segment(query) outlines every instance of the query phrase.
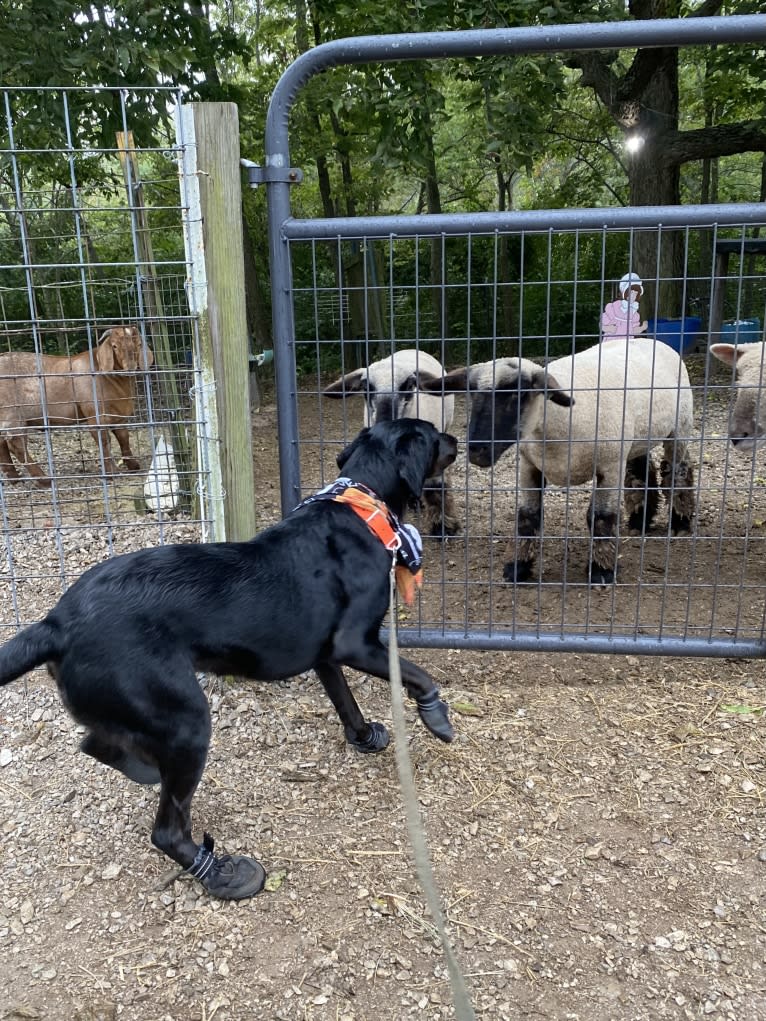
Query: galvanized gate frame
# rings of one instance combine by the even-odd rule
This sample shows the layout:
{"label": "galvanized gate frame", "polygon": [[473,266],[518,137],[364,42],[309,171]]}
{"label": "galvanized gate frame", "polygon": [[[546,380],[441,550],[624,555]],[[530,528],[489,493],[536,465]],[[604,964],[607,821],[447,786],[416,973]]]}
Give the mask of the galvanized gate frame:
{"label": "galvanized gate frame", "polygon": [[[473,232],[573,229],[684,227],[762,223],[766,217],[763,204],[757,203],[567,209],[407,216],[376,216],[298,219],[291,216],[290,188],[301,179],[301,171],[290,164],[288,119],[299,92],[313,76],[328,68],[376,62],[584,50],[766,42],[766,15],[745,15],[521,28],[364,36],[325,43],[301,55],[282,75],[273,93],[267,113],[264,166],[247,163],[251,186],[265,185],[267,189],[278,432],[281,473],[281,507],[285,515],[300,501],[300,482],[294,316],[290,241],[313,239],[339,239],[350,236],[399,237],[457,235]],[[563,651],[758,657],[766,655],[766,643],[760,641],[584,635],[510,634],[400,629],[400,644],[421,647]]]}

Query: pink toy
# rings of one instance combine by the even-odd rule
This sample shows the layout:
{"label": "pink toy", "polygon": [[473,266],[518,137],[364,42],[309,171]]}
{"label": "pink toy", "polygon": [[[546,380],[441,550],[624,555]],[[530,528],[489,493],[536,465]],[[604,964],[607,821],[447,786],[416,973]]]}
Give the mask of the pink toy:
{"label": "pink toy", "polygon": [[602,340],[614,338],[628,338],[643,333],[647,330],[647,321],[641,321],[639,310],[639,299],[643,292],[643,283],[636,273],[627,273],[620,279],[619,286],[621,298],[607,304],[601,316]]}

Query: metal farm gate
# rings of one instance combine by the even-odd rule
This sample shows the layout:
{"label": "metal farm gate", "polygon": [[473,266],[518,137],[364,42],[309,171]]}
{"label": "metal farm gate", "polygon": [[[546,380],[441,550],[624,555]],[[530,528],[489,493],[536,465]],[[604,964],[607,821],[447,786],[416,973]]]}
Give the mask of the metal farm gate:
{"label": "metal farm gate", "polygon": [[[290,193],[302,174],[290,164],[287,120],[298,93],[314,73],[339,65],[436,58],[726,42],[752,44],[766,40],[766,18],[751,16],[356,38],[327,43],[301,56],[280,79],[268,111],[265,166],[249,164],[251,183],[268,189],[282,506],[286,514],[303,496],[336,476],[335,454],[363,425],[362,396],[331,400],[322,391],[340,373],[408,347],[435,355],[447,369],[514,353],[540,361],[598,343],[600,309],[617,295],[617,281],[633,268],[636,246],[648,240],[657,248],[657,273],[647,284],[653,294],[663,293],[663,246],[675,245],[682,261],[677,279],[687,317],[680,322],[663,321],[660,300],[641,311],[653,320],[650,330],[684,353],[694,389],[695,421],[690,441],[697,511],[692,534],[672,535],[665,505],[647,536],[630,536],[622,519],[617,583],[607,588],[590,587],[585,579],[591,538],[586,521],[590,488],[547,489],[541,542],[531,584],[504,583],[505,544],[513,537],[518,494],[516,453],[512,447],[491,469],[472,466],[465,453],[466,397],[458,395],[453,431],[461,441],[460,455],[449,473],[464,528],[455,537],[426,539],[425,586],[413,612],[399,611],[399,641],[408,646],[720,656],[762,656],[766,651],[766,465],[761,454],[738,456],[727,438],[734,372],[707,354],[713,340],[761,340],[766,307],[763,273],[764,242],[756,239],[766,214],[760,203],[550,210],[450,215],[301,219],[291,216]],[[433,266],[448,262],[461,270],[435,280]],[[515,272],[506,271],[509,248]]]}

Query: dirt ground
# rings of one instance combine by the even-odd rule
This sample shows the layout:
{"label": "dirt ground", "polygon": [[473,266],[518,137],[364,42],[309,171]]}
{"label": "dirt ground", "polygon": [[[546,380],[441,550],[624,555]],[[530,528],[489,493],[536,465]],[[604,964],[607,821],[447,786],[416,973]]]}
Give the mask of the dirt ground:
{"label": "dirt ground", "polygon": [[[759,660],[540,652],[467,651],[454,648],[407,653],[434,674],[451,706],[458,739],[448,747],[431,738],[408,706],[410,745],[422,814],[451,937],[478,1017],[496,1020],[643,1021],[704,1018],[737,1021],[766,1018],[766,746],[764,728],[766,664]],[[415,1016],[432,1021],[454,1017],[447,972],[414,871],[392,748],[370,759],[346,748],[336,717],[312,675],[276,685],[206,682],[215,730],[208,768],[195,800],[195,832],[210,831],[225,851],[256,854],[270,872],[269,889],[251,902],[221,904],[182,878],[148,842],[157,796],[77,753],[78,731],[40,671],[0,693],[0,1019],[172,1021],[388,1021]],[[650,537],[625,537],[615,591],[585,588],[587,493],[549,493],[539,583],[517,593],[499,583],[513,502],[513,458],[508,454],[492,481],[458,461],[452,483],[470,537],[427,542],[426,585],[419,609],[399,616],[402,629],[441,624],[554,634],[569,631],[636,636],[656,633],[763,638],[764,460],[734,459],[725,440],[727,391],[709,394],[693,453],[701,482],[694,538],[668,543],[664,509]],[[26,570],[17,595],[28,617],[53,602],[44,566],[63,561],[72,577],[97,558],[147,541],[147,532],[125,499],[125,526],[109,537],[88,516],[56,546],[46,531],[16,539],[13,556]],[[306,394],[300,404],[307,490],[332,477],[332,456],[362,413],[333,401],[319,404]],[[252,426],[260,520],[264,525],[280,515],[274,405],[267,393]],[[366,715],[391,725],[388,688],[367,676],[352,675],[353,688]],[[164,540],[195,538],[195,526],[179,522],[163,531]],[[465,435],[462,411],[454,430]]]}

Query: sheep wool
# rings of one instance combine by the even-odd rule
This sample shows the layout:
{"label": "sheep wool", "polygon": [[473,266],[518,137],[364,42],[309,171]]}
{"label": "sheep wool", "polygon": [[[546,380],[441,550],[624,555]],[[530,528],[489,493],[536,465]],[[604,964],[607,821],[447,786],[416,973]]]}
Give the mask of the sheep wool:
{"label": "sheep wool", "polygon": [[[645,532],[657,511],[661,490],[670,506],[671,532],[690,530],[694,505],[693,472],[687,458],[693,425],[693,397],[686,366],[673,348],[650,338],[639,338],[626,342],[610,341],[543,365],[524,358],[502,358],[450,372],[441,380],[427,385],[433,389],[468,389],[470,404],[468,439],[470,463],[489,468],[512,444],[518,444],[519,460],[516,525],[504,573],[504,580],[519,584],[530,579],[542,524],[542,501],[545,483],[563,487],[594,483],[587,521],[593,538],[588,577],[591,584],[611,584],[615,577],[620,500],[624,496],[630,531]],[[650,452],[661,443],[664,454],[659,485]]]}

